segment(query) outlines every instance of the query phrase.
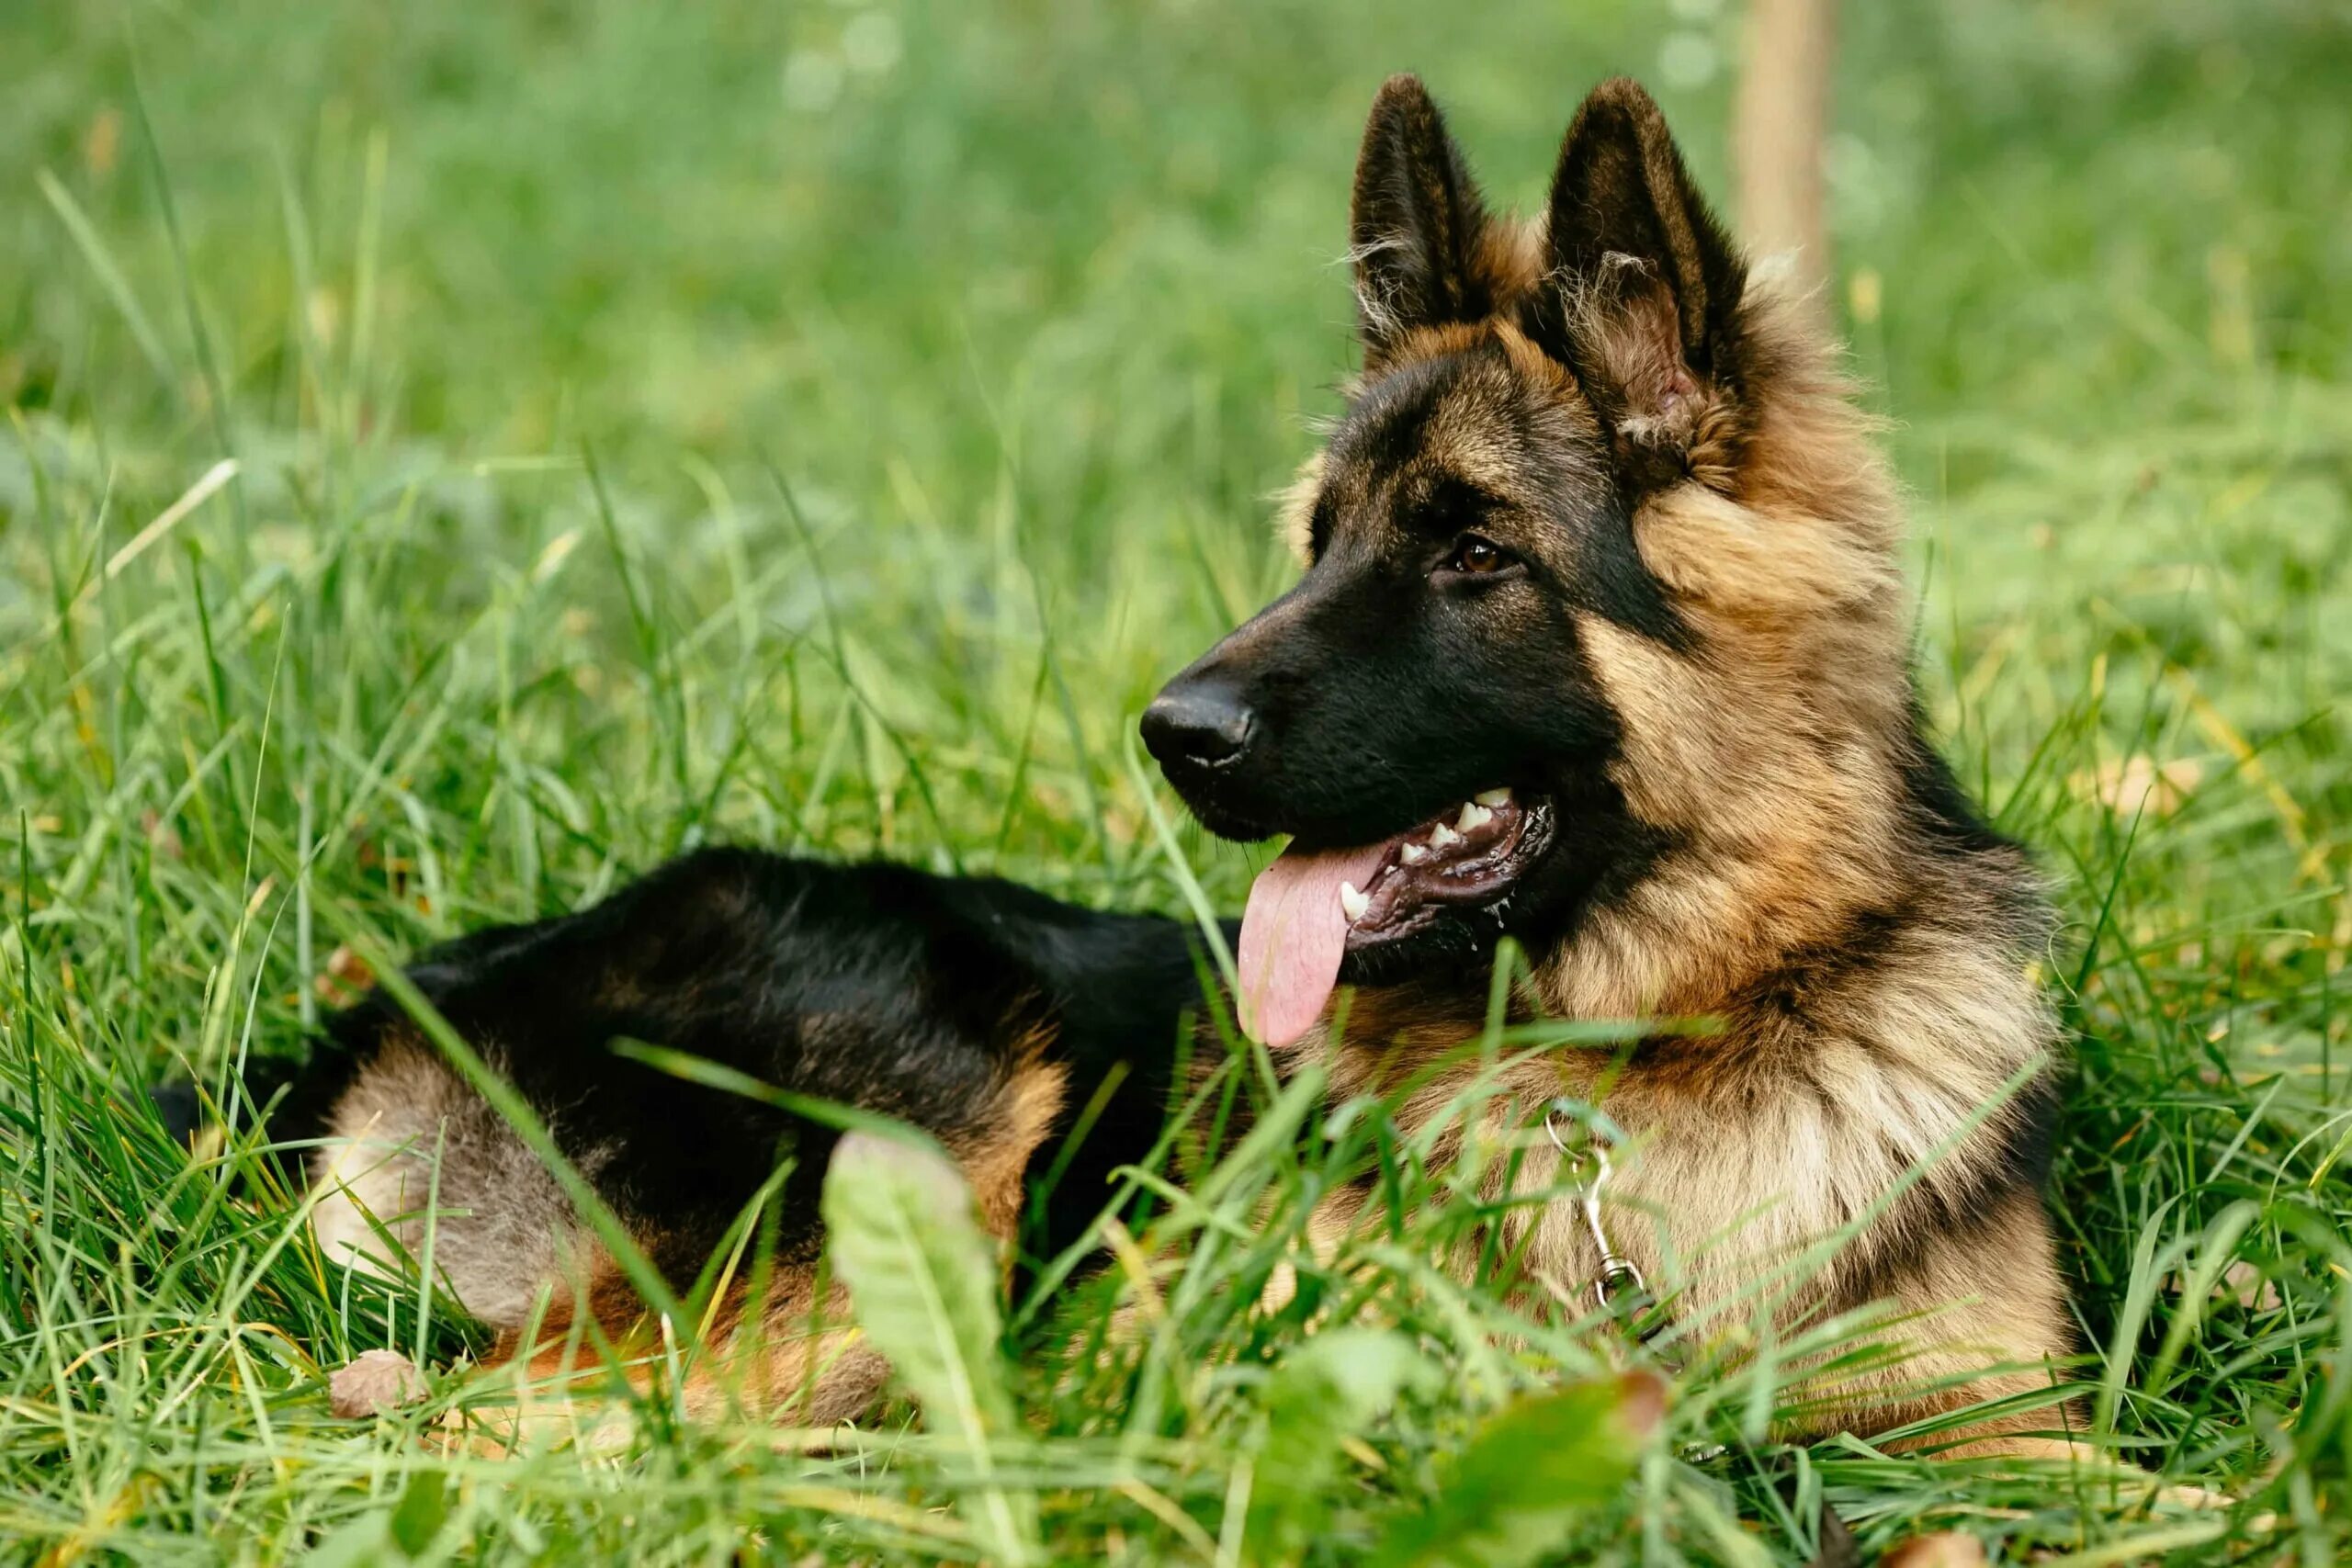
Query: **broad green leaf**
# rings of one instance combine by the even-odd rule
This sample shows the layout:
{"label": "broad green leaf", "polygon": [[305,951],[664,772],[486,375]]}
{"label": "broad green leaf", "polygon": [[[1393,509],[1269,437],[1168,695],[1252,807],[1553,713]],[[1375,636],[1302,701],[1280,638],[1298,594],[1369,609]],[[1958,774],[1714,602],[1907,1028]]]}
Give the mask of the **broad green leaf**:
{"label": "broad green leaf", "polygon": [[374,1511],[352,1519],[325,1536],[301,1558],[307,1568],[377,1568],[379,1564],[400,1561],[404,1554],[392,1539],[390,1515]]}
{"label": "broad green leaf", "polygon": [[979,1225],[972,1194],[957,1168],[942,1152],[899,1140],[853,1131],[838,1144],[825,1179],[822,1205],[833,1263],[849,1290],[857,1324],[890,1364],[899,1383],[921,1403],[932,1432],[965,1449],[977,1485],[965,1501],[969,1525],[989,1558],[1001,1562],[1028,1562],[1038,1556],[1035,1501],[995,1485],[994,1444],[1014,1430],[1017,1420],[999,1348],[1001,1320],[996,1251]]}
{"label": "broad green leaf", "polygon": [[1267,1381],[1261,1399],[1266,1423],[1254,1461],[1244,1556],[1254,1562],[1291,1562],[1302,1552],[1330,1506],[1327,1495],[1340,1468],[1342,1443],[1385,1412],[1406,1387],[1429,1382],[1433,1371],[1402,1334],[1344,1327],[1318,1336],[1284,1359]]}
{"label": "broad green leaf", "polygon": [[1584,1382],[1517,1403],[1486,1423],[1442,1483],[1430,1507],[1396,1517],[1371,1561],[1384,1568],[1442,1564],[1472,1568],[1510,1568],[1560,1549],[1579,1517],[1614,1499],[1639,1462],[1645,1445],[1664,1414],[1665,1386],[1653,1373],[1632,1372],[1614,1379]]}
{"label": "broad green leaf", "polygon": [[424,1470],[413,1475],[403,1489],[390,1521],[390,1537],[403,1553],[413,1559],[424,1554],[442,1529],[448,1512],[444,1473],[436,1470]]}

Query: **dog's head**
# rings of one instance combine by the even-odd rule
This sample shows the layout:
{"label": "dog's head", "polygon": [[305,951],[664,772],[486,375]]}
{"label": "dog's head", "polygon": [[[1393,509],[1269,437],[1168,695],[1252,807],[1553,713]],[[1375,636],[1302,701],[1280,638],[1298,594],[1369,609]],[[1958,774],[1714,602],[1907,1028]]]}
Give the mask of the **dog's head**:
{"label": "dog's head", "polygon": [[[1142,720],[1147,746],[1204,825],[1227,838],[1295,837],[1253,892],[1242,938],[1246,1020],[1277,1044],[1309,1026],[1336,978],[1371,984],[1464,959],[1509,930],[1533,944],[1553,940],[1671,846],[1687,824],[1627,795],[1634,727],[1659,727],[1656,668],[1699,671],[1735,651],[1709,629],[1738,615],[1688,536],[1645,537],[1661,499],[1689,493],[1679,511],[1737,511],[1778,480],[1748,461],[1781,354],[1747,303],[1747,267],[1695,190],[1656,104],[1632,82],[1609,82],[1588,97],[1568,130],[1541,221],[1490,218],[1436,107],[1415,78],[1396,77],[1374,102],[1354,179],[1351,239],[1364,364],[1345,413],[1290,497],[1286,525],[1307,570],[1295,587],[1171,680]],[[1704,727],[1713,716],[1683,711],[1664,723]]]}

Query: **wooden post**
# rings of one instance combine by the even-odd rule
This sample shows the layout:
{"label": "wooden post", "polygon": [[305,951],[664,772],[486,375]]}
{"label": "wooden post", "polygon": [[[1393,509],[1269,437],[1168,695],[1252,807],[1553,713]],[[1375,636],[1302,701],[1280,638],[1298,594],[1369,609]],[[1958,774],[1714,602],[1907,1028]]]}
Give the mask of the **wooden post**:
{"label": "wooden post", "polygon": [[1838,0],[1751,0],[1747,29],[1746,61],[1736,106],[1731,152],[1737,191],[1739,231],[1754,257],[1792,252],[1800,287],[1815,289],[1831,273],[1825,223],[1824,160]]}

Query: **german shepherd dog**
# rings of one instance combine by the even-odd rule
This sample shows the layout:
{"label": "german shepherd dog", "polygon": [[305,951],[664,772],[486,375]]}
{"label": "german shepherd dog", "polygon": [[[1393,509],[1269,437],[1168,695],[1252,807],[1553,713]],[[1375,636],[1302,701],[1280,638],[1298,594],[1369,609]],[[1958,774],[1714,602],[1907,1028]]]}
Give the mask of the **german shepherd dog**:
{"label": "german shepherd dog", "polygon": [[[2052,919],[2026,856],[1983,825],[1922,732],[1911,679],[1896,490],[1807,307],[1751,271],[1695,190],[1657,106],[1630,81],[1603,84],[1574,116],[1543,213],[1527,222],[1490,214],[1422,85],[1400,75],[1374,101],[1353,182],[1351,249],[1363,358],[1340,417],[1283,503],[1301,580],[1167,684],[1141,722],[1164,776],[1213,833],[1291,842],[1256,882],[1238,931],[1238,1019],[1284,1072],[1319,1063],[1336,1096],[1391,1093],[1403,1127],[1424,1126],[1480,1064],[1442,1066],[1483,1025],[1499,938],[1527,955],[1516,1012],[1575,1020],[1712,1020],[1708,1032],[1660,1030],[1623,1052],[1541,1052],[1503,1066],[1518,1106],[1596,1097],[1623,1134],[1609,1213],[1616,1251],[1654,1276],[1678,1271],[1678,1314],[1726,1309],[1761,1269],[1876,1213],[1785,1307],[1791,1323],[1883,1302],[1910,1315],[1911,1359],[1829,1387],[1790,1433],[1882,1432],[1993,1396],[2043,1389],[2073,1342],[2043,1203],[2060,1034],[2035,977]],[[827,1130],[607,1051],[616,1038],[649,1042],[927,1129],[964,1168],[985,1222],[1009,1247],[1049,1161],[1045,1245],[1082,1237],[1115,1168],[1140,1158],[1164,1129],[1183,1031],[1209,1043],[1195,930],[1169,919],[1082,910],[1008,884],[718,849],[680,859],[585,912],[469,936],[425,956],[409,979],[544,1119],[559,1146],[670,1278],[691,1282],[789,1146],[775,1282],[755,1310],[739,1286],[713,1317],[714,1343],[765,1329],[757,1388],[802,1392],[769,1406],[817,1423],[858,1413],[886,1372],[874,1353],[785,1331],[843,1303],[817,1300]],[[584,1312],[618,1343],[645,1310],[545,1167],[381,992],[336,1017],[280,1125],[322,1139],[309,1161],[322,1245],[360,1262],[388,1235],[416,1252],[436,1193],[435,1269],[510,1357],[543,1355]],[[1521,1210],[1529,1270],[1589,1281],[1604,1260],[1577,1203]],[[2048,1407],[1965,1427],[1974,1451],[2028,1447]],[[1317,1217],[1343,1226],[1356,1194]]]}

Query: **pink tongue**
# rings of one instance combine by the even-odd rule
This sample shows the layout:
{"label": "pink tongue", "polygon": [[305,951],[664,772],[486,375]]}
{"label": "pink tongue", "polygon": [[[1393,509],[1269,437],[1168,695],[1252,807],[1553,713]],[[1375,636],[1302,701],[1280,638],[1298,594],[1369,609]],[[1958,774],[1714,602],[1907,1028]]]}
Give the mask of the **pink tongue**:
{"label": "pink tongue", "polygon": [[1240,1016],[1245,1032],[1272,1048],[1295,1043],[1317,1022],[1335,986],[1350,924],[1339,902],[1342,881],[1363,887],[1382,863],[1387,845],[1380,844],[1314,853],[1288,849],[1259,874],[1249,896],[1239,942]]}

